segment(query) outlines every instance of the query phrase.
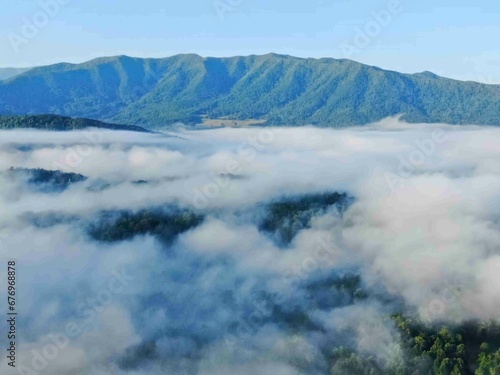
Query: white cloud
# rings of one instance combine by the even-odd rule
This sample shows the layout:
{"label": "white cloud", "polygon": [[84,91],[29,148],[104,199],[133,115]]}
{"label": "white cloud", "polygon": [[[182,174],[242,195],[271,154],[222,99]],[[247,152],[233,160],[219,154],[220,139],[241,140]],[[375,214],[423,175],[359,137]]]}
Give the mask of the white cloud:
{"label": "white cloud", "polygon": [[[107,289],[115,271],[129,270],[135,280],[114,295],[107,311],[95,311],[95,319],[70,344],[64,354],[51,362],[51,374],[160,373],[166,369],[196,374],[197,363],[185,358],[194,352],[200,363],[213,363],[197,373],[210,374],[237,373],[301,374],[325,371],[321,353],[344,339],[362,351],[377,353],[374,337],[397,350],[390,324],[380,320],[399,305],[384,305],[371,299],[346,305],[331,285],[331,278],[359,269],[368,292],[387,293],[427,319],[460,321],[472,318],[498,319],[500,295],[499,260],[500,129],[490,127],[404,124],[395,118],[366,127],[335,130],[311,128],[223,129],[199,132],[181,131],[175,136],[102,131],[88,144],[89,134],[28,131],[9,131],[0,133],[0,173],[13,166],[52,169],[56,164],[67,172],[80,173],[90,178],[55,195],[30,190],[25,182],[0,174],[0,263],[16,258],[19,271],[19,306],[24,316],[22,357],[30,361],[30,350],[41,346],[48,334],[62,332],[69,321],[83,322],[89,301]],[[148,235],[113,244],[98,243],[87,236],[86,225],[97,222],[102,210],[137,210],[154,207],[164,209],[176,204],[206,215],[204,223],[179,236],[177,243],[167,246]],[[266,203],[285,197],[327,191],[347,192],[356,199],[341,217],[334,209],[313,218],[285,249],[257,228]],[[280,344],[293,341],[292,324],[283,317],[302,311],[325,329],[320,333],[300,328],[300,340],[312,363],[293,364],[298,351],[280,349]],[[63,217],[57,225],[35,226],[27,219],[52,213]],[[228,354],[223,343],[229,337],[235,338],[238,347],[254,356]],[[312,298],[304,285],[313,281],[326,283]],[[281,319],[267,312],[273,297],[281,307]],[[354,330],[355,335],[330,337],[343,325]],[[244,340],[233,332],[244,325],[249,333]],[[0,289],[0,298],[6,298],[5,289]],[[6,276],[2,267],[0,279]]]}

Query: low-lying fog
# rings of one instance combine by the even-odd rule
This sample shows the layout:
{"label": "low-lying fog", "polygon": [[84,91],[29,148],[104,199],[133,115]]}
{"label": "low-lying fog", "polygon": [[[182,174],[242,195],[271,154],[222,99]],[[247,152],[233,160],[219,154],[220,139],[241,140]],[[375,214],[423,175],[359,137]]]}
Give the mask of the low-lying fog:
{"label": "low-lying fog", "polygon": [[[417,124],[412,126],[392,119],[371,126],[336,130],[313,128],[265,128],[183,131],[170,134],[149,134],[95,130],[61,133],[23,130],[0,132],[0,280],[7,280],[7,260],[17,260],[18,368],[5,374],[207,374],[329,374],[328,354],[339,345],[373,356],[382,366],[401,357],[402,348],[393,322],[387,317],[394,312],[413,314],[430,323],[498,319],[500,307],[500,128]],[[7,285],[0,286],[0,299],[7,301]],[[52,176],[35,169],[64,172]],[[0,366],[5,370],[7,358],[0,357]],[[2,333],[8,328],[3,318]]]}

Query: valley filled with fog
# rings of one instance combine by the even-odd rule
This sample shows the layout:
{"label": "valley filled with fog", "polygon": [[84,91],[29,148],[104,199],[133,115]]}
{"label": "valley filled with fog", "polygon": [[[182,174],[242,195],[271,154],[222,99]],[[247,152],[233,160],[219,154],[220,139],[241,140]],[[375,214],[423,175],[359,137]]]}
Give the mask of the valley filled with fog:
{"label": "valley filled with fog", "polygon": [[[0,131],[0,264],[16,259],[20,342],[19,368],[7,374],[132,374],[270,375],[309,374],[427,374],[432,371],[472,373],[493,360],[499,348],[500,262],[500,129],[493,127],[411,124],[390,119],[367,126],[341,129],[270,127],[192,131],[180,128],[168,133],[143,133],[95,129],[67,132],[23,130]],[[1,266],[0,279],[7,279],[7,269]],[[0,288],[0,298],[7,300],[6,288]]]}

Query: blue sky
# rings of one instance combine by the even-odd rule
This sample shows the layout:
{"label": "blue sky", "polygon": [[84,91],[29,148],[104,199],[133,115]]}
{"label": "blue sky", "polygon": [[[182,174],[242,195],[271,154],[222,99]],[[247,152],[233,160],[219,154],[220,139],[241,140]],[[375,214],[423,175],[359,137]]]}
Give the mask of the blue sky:
{"label": "blue sky", "polygon": [[[122,54],[145,57],[161,57],[190,52],[206,56],[225,56],[255,54],[274,52],[305,57],[320,57],[349,58],[368,64],[410,73],[428,70],[449,77],[500,84],[500,54],[498,44],[500,33],[500,2],[491,0],[486,1],[442,0],[437,6],[435,1],[427,0],[201,0],[168,1],[148,0],[140,1],[116,0],[0,0],[0,67],[44,65],[62,61],[81,62],[100,56]],[[41,3],[59,3],[49,11]],[[25,25],[38,23],[31,30]]]}

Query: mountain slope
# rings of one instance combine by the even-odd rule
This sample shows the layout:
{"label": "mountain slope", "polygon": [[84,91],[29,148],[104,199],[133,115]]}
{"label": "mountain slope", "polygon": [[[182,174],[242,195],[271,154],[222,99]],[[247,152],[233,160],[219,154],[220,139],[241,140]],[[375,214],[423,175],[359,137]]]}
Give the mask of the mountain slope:
{"label": "mountain slope", "polygon": [[83,64],[60,64],[36,68],[6,81],[0,82],[0,114],[31,114],[48,113],[91,118],[152,127],[170,125],[176,122],[197,123],[205,114],[208,118],[253,119],[266,120],[268,124],[283,125],[299,125],[342,126],[366,124],[386,117],[405,113],[404,119],[410,122],[445,122],[455,124],[481,124],[500,125],[500,85],[490,85],[452,80],[425,73],[411,75],[388,71],[347,60],[323,59],[306,59],[270,54],[269,55],[225,58],[205,58],[195,55],[179,55],[162,59],[142,59],[123,56],[96,59]]}
{"label": "mountain slope", "polygon": [[32,68],[0,68],[0,80],[5,80],[14,77],[23,73],[27,71]]}
{"label": "mountain slope", "polygon": [[142,132],[147,132],[149,131],[138,126],[134,126],[111,124],[89,119],[81,118],[73,118],[54,115],[38,115],[16,116],[6,116],[0,115],[0,129],[13,129],[30,128],[44,130],[55,130],[60,131],[79,130],[87,128],[97,128],[115,130],[120,130]]}

